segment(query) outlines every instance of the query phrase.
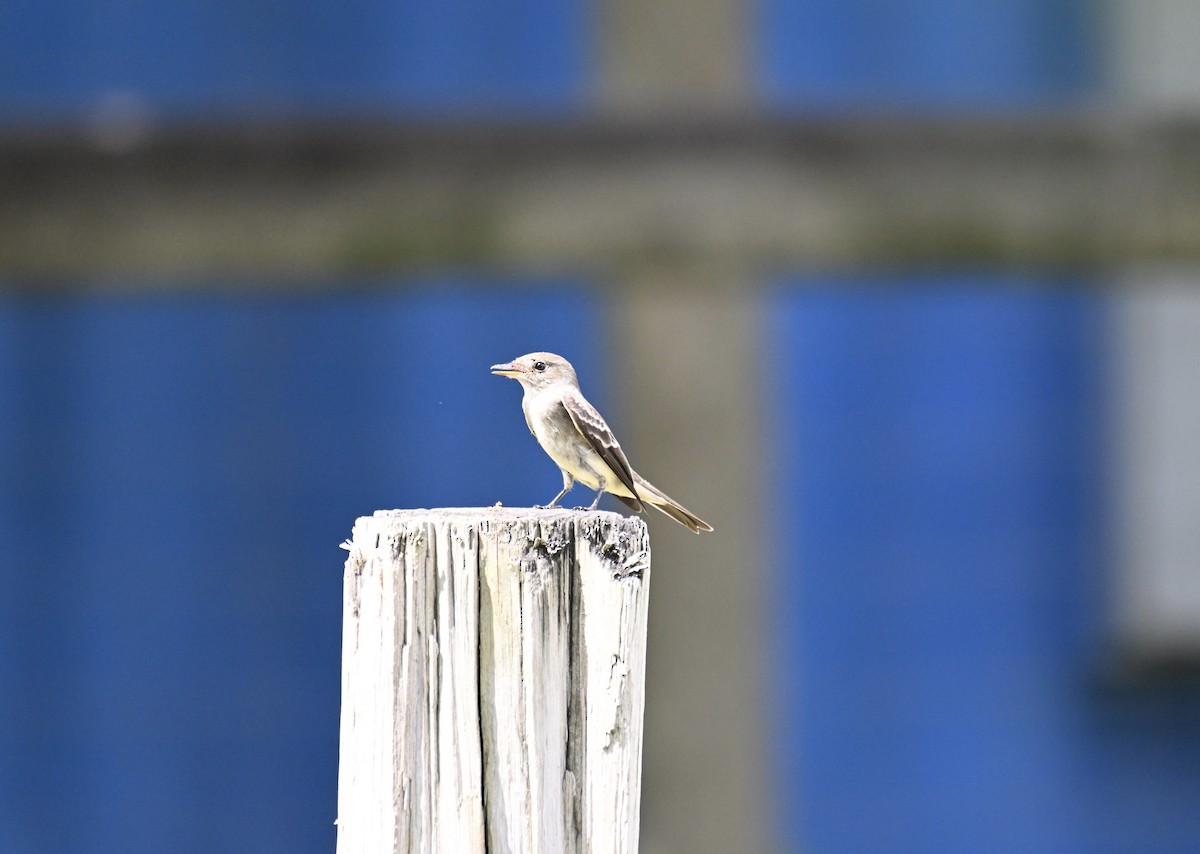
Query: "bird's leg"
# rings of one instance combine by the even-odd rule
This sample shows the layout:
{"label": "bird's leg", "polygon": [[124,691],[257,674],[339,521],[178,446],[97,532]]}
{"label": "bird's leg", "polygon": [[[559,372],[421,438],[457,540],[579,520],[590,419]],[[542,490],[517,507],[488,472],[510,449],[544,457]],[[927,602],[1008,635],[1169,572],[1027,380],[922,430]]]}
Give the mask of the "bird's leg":
{"label": "bird's leg", "polygon": [[553,498],[551,502],[540,509],[550,509],[555,507],[560,499],[564,497],[568,491],[572,489],[575,481],[573,476],[564,470],[563,473],[563,489]]}
{"label": "bird's leg", "polygon": [[599,478],[596,494],[594,499],[590,506],[587,508],[590,512],[596,510],[599,502],[605,490],[605,478]]}

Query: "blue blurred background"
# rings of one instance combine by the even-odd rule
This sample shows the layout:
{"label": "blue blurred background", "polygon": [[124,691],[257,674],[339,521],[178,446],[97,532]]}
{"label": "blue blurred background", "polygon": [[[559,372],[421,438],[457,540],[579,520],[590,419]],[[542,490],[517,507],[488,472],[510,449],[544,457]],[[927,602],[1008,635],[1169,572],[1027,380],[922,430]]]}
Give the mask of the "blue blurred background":
{"label": "blue blurred background", "polygon": [[[1179,852],[1200,850],[1200,618],[1198,413],[1195,203],[1169,177],[1195,165],[1196,60],[1175,35],[1193,16],[1181,2],[779,0],[415,2],[15,2],[0,7],[0,389],[0,852],[321,852],[335,845],[342,558],[352,520],[380,508],[544,503],[560,481],[524,428],[516,385],[489,376],[486,366],[538,348],[567,354],[641,470],[717,527],[704,542],[656,517],[642,849],[647,852]],[[1090,175],[1111,163],[1134,166],[1091,195]]]}

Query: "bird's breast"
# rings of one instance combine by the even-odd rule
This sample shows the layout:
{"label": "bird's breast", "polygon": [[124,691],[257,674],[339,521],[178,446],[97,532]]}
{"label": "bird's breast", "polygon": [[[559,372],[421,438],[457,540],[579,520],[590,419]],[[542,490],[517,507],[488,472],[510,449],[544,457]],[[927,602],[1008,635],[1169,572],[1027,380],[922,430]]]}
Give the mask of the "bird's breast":
{"label": "bird's breast", "polygon": [[598,475],[611,482],[612,476],[607,467],[585,439],[580,435],[574,424],[558,399],[543,400],[544,396],[527,395],[522,402],[533,433],[543,449],[560,468],[568,472],[583,484],[595,489],[599,481]]}

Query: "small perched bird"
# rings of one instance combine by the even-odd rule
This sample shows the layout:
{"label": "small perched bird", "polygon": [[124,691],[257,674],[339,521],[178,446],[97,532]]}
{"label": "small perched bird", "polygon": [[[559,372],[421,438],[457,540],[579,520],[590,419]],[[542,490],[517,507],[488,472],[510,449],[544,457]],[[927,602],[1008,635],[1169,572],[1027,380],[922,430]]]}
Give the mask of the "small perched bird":
{"label": "small perched bird", "polygon": [[563,472],[563,488],[546,507],[553,507],[578,481],[597,491],[588,510],[595,510],[604,491],[611,494],[639,513],[644,504],[649,504],[697,533],[714,529],[633,471],[622,449],[602,416],[582,395],[574,368],[565,358],[549,352],[537,352],[522,356],[508,363],[493,365],[490,370],[494,374],[519,380],[524,390],[522,405],[528,427],[541,446]]}

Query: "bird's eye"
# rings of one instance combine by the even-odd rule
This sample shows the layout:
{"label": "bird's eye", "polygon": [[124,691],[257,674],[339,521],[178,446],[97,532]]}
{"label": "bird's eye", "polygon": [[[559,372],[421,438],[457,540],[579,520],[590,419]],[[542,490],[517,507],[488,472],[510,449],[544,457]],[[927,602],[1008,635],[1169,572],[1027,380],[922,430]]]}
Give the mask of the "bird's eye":
{"label": "bird's eye", "polygon": [[540,372],[544,372],[547,367],[546,363],[543,361],[536,361],[533,366],[534,370]]}

